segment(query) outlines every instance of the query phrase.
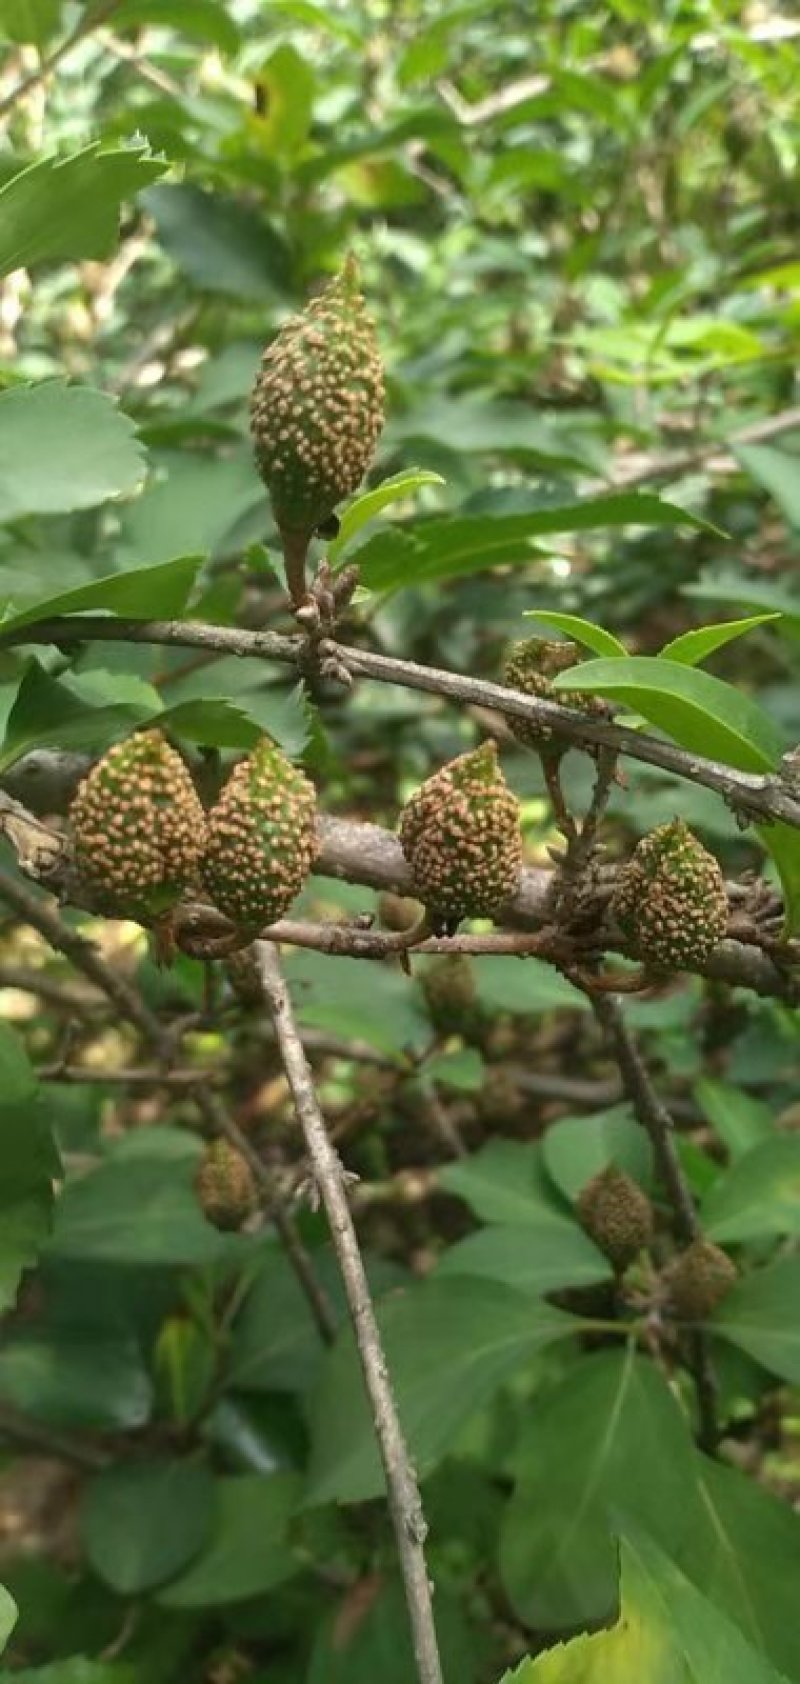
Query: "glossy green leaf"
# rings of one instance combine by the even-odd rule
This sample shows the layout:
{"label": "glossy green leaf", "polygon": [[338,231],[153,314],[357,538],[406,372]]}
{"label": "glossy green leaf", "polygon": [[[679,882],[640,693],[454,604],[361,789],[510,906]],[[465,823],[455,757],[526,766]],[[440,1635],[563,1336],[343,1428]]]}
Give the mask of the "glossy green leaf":
{"label": "glossy green leaf", "polygon": [[144,143],[106,150],[96,141],[72,157],[42,159],[15,176],[0,189],[0,275],[45,261],[107,258],[117,246],[120,206],[165,173],[167,161],[152,157]]}
{"label": "glossy green leaf", "polygon": [[279,1472],[264,1476],[250,1474],[220,1479],[217,1483],[218,1518],[207,1547],[189,1569],[159,1594],[159,1602],[167,1608],[206,1609],[248,1600],[275,1588],[300,1569],[301,1563],[292,1552],[288,1529],[300,1495],[300,1479],[291,1472]]}
{"label": "glossy green leaf", "polygon": [[620,1105],[589,1115],[561,1119],[547,1127],[542,1140],[542,1156],[545,1169],[558,1189],[570,1200],[575,1201],[582,1187],[597,1173],[612,1163],[623,1170],[642,1186],[650,1187],[653,1176],[653,1158],[651,1145],[641,1125],[637,1123],[627,1105]]}
{"label": "glossy green leaf", "polygon": [[693,515],[651,494],[633,492],[583,500],[554,507],[546,507],[521,515],[489,517],[448,517],[432,519],[394,533],[391,543],[383,534],[372,539],[358,552],[362,583],[375,590],[387,590],[467,575],[501,565],[521,565],[531,560],[535,539],[551,534],[629,526],[705,526]]}
{"label": "glossy green leaf", "polygon": [[791,1611],[797,1587],[785,1564],[800,1553],[800,1515],[735,1471],[698,1454],[687,1422],[667,1382],[650,1361],[629,1351],[586,1356],[542,1398],[532,1400],[518,1454],[518,1482],[506,1515],[501,1542],[501,1573],[518,1616],[535,1627],[556,1630],[605,1622],[617,1614],[618,1592],[615,1538],[648,1535],[706,1597],[740,1628],[747,1641],[792,1679],[800,1673],[800,1633]]}
{"label": "glossy green leaf", "polygon": [[702,1204],[702,1225],[710,1237],[721,1244],[746,1241],[766,1236],[800,1235],[800,1136],[789,1132],[763,1140],[737,1159],[715,1182]]}
{"label": "glossy green leaf", "polygon": [[505,1675],[500,1684],[645,1684],[731,1684],[784,1684],[782,1677],[742,1636],[738,1629],[685,1577],[651,1539],[640,1533],[634,1540],[623,1539],[620,1552],[620,1618],[611,1629],[592,1635],[581,1635],[548,1650]]}
{"label": "glossy green leaf", "polygon": [[658,1537],[668,1528],[678,1548],[691,1520],[686,1508],[692,1449],[680,1410],[663,1377],[650,1362],[629,1349],[587,1357],[549,1395],[532,1406],[519,1452],[519,1479],[505,1517],[501,1542],[501,1574],[514,1609],[525,1622],[552,1631],[606,1620],[617,1606],[617,1565],[611,1518],[612,1507],[630,1512],[645,1528],[659,1521]]}
{"label": "glossy green leaf", "polygon": [[[690,752],[696,752],[744,770],[761,771],[774,769],[784,746],[770,717],[745,693],[707,673],[664,658],[628,656],[624,659],[590,661],[581,665],[581,689],[617,700],[632,708]],[[574,688],[574,675],[562,674],[553,679],[554,690]]]}
{"label": "glossy green leaf", "polygon": [[80,1524],[88,1562],[101,1579],[120,1595],[131,1596],[153,1588],[180,1573],[207,1544],[216,1518],[216,1485],[206,1465],[194,1459],[161,1459],[117,1464],[98,1474],[85,1489]]}
{"label": "glossy green leaf", "polygon": [[783,1257],[766,1267],[752,1271],[742,1278],[725,1298],[713,1316],[714,1330],[778,1376],[794,1384],[800,1384],[800,1317],[797,1310],[800,1297],[800,1256]]}
{"label": "glossy green leaf", "polygon": [[523,617],[532,619],[543,626],[563,632],[566,637],[588,648],[599,656],[626,656],[628,652],[624,644],[610,632],[577,615],[536,609],[526,611]]}
{"label": "glossy green leaf", "polygon": [[118,674],[102,674],[96,671],[68,681],[52,678],[33,657],[27,664],[17,695],[8,717],[5,735],[0,752],[0,771],[5,771],[23,755],[42,746],[102,749],[160,711],[158,692],[139,679]]}
{"label": "glossy green leaf", "polygon": [[681,634],[663,646],[658,658],[677,661],[690,666],[698,665],[720,648],[744,635],[751,630],[768,623],[780,620],[781,616],[778,611],[758,613],[739,620],[691,629]]}
{"label": "glossy green leaf", "polygon": [[[468,1419],[539,1350],[579,1329],[580,1323],[530,1296],[487,1280],[454,1278],[424,1280],[383,1300],[378,1307],[378,1319],[398,1409],[416,1467],[423,1478],[437,1463]],[[310,1504],[359,1501],[383,1493],[384,1478],[355,1344],[349,1330],[341,1335],[325,1363],[315,1395],[312,1451],[306,1501]]]}
{"label": "glossy green leaf", "polygon": [[327,547],[327,555],[332,562],[338,561],[349,543],[365,525],[393,503],[406,501],[424,486],[445,484],[442,476],[429,470],[408,469],[386,479],[375,488],[361,494],[348,504],[341,517],[339,534]]}
{"label": "glossy green leaf", "polygon": [[703,576],[698,580],[682,587],[683,594],[704,601],[720,601],[779,615],[778,627],[782,630],[790,629],[797,635],[800,631],[800,598],[788,589],[745,573],[718,576]]}
{"label": "glossy green leaf", "polygon": [[49,514],[93,507],[113,497],[130,494],[142,484],[145,471],[145,454],[132,423],[111,398],[98,391],[54,381],[31,386],[17,386],[0,393],[0,522],[8,522],[30,514]]}
{"label": "glossy green leaf", "polygon": [[609,1263],[573,1219],[542,1209],[536,1211],[525,1224],[491,1226],[448,1247],[434,1270],[438,1279],[467,1275],[499,1282],[521,1291],[543,1295],[555,1289],[589,1284],[609,1278],[611,1271]]}
{"label": "glossy green leaf", "polygon": [[0,638],[33,621],[58,615],[102,611],[122,617],[152,619],[179,616],[186,606],[202,561],[201,556],[185,556],[169,562],[112,574],[65,592],[40,598],[0,621]]}

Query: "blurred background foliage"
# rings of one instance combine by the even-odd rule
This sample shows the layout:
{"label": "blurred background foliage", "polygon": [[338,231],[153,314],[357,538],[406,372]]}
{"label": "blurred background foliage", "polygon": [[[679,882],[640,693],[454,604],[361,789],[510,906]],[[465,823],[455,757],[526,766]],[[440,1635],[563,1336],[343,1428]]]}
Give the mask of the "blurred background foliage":
{"label": "blurred background foliage", "polygon": [[[370,484],[404,474],[392,500],[333,551],[361,565],[363,589],[342,635],[384,651],[495,679],[506,642],[531,630],[524,613],[568,612],[599,622],[644,655],[691,627],[761,611],[781,614],[710,657],[710,670],[761,703],[786,749],[800,738],[798,541],[800,505],[797,15],[791,5],[714,0],[446,4],[436,0],[96,0],[0,0],[0,592],[8,617],[63,605],[288,630],[276,536],[251,457],[246,404],[262,345],[353,249],[387,360],[389,416]],[[626,1009],[680,1122],[682,1160],[707,1224],[750,1273],[714,1342],[727,1435],[719,1466],[693,1449],[690,1394],[669,1349],[660,1366],[595,1332],[575,1337],[544,1292],[577,1314],[610,1315],[608,1268],[572,1214],[579,1185],[610,1159],[650,1186],[653,1170],[581,996],[545,966],[497,958],[475,964],[469,1012],[444,1017],[418,960],[414,974],[298,952],[288,966],[331,1126],[360,1185],[353,1196],[425,1491],[447,1684],[484,1684],[556,1637],[610,1618],[618,1596],[612,1531],[651,1539],[629,1581],[700,1587],[709,1621],[734,1621],[755,1648],[740,1677],[800,1680],[796,1237],[800,1234],[797,1019],[786,1005],[690,978]],[[412,1665],[371,1432],[347,1335],[328,1356],[270,1232],[220,1237],[198,1213],[190,1183],[199,1148],[190,1079],[206,1072],[286,1185],[298,1163],[285,1086],[263,1025],[189,959],[159,973],[138,930],[67,913],[166,1024],[185,1019],[181,1085],[124,1080],[153,1050],[10,909],[0,945],[4,1161],[18,1171],[23,1110],[39,1132],[35,1165],[26,1121],[27,1260],[46,1231],[52,1126],[67,1174],[53,1232],[6,1325],[0,1356],[2,1574],[21,1610],[6,1664],[31,1684],[265,1684],[408,1683]],[[226,657],[112,644],[0,652],[0,717],[7,784],[47,812],[55,799],[12,768],[30,747],[96,750],[161,712],[206,779],[265,728],[310,768],[327,810],[394,826],[401,801],[430,771],[498,725],[477,711],[361,680],[353,693],[303,692],[278,669]],[[763,867],[763,849],[711,792],[633,763],[611,803],[607,845],[620,855],[642,831],[680,812],[732,873]],[[523,802],[528,863],[546,865],[556,836],[537,757],[507,740],[503,768]],[[320,917],[376,910],[372,892],[316,879],[302,903]],[[300,1219],[319,1276],[342,1310],[321,1219]],[[578,804],[588,796],[592,762],[571,754],[564,783]]]}

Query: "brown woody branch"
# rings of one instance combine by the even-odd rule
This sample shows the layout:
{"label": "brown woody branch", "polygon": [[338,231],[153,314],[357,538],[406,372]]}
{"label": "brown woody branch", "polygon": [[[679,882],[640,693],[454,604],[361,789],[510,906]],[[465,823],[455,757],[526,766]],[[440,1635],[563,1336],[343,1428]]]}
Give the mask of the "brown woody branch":
{"label": "brown woody branch", "polygon": [[[328,641],[320,645],[320,654],[350,674],[433,694],[550,727],[557,736],[576,748],[604,747],[714,790],[733,809],[750,819],[779,820],[800,828],[800,802],[777,773],[757,774],[743,772],[633,729],[603,722],[556,703],[527,695],[492,682]],[[61,647],[80,641],[118,641],[211,650],[220,653],[275,661],[297,667],[307,644],[302,637],[182,621],[143,621],[76,614],[38,621],[0,635],[0,648],[31,644],[54,643]]]}
{"label": "brown woody branch", "polygon": [[342,1162],[327,1132],[274,945],[259,942],[256,948],[266,1003],[270,1012],[315,1181],[326,1212],[345,1291],[379,1443],[406,1596],[419,1684],[443,1684],[424,1549],[426,1530],[418,1485],[398,1416],[369,1287],[348,1202]]}

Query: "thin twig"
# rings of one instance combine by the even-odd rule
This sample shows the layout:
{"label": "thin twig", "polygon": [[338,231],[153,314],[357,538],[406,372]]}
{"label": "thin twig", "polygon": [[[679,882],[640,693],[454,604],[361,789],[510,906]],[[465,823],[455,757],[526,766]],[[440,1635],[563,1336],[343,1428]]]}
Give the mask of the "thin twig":
{"label": "thin twig", "polygon": [[[658,1173],[666,1189],[672,1209],[676,1236],[686,1246],[703,1236],[690,1188],[677,1151],[673,1117],[657,1094],[633,1034],[626,1022],[618,999],[608,995],[591,997],[594,1012],[618,1063],[624,1087],[638,1121],[647,1133],[652,1145]],[[711,1454],[720,1440],[717,1413],[718,1389],[706,1334],[696,1329],[689,1336],[690,1358],[697,1396],[700,1446]]]}
{"label": "thin twig", "polygon": [[[753,819],[780,820],[800,829],[800,802],[777,773],[747,773],[639,731],[603,721],[543,698],[533,697],[486,680],[327,641],[319,647],[322,655],[352,675],[445,697],[461,703],[478,705],[543,726],[575,747],[601,746],[716,791],[731,807]],[[32,623],[0,635],[0,648],[51,642],[62,648],[74,641],[132,642],[173,647],[192,647],[298,665],[306,647],[306,639],[271,632],[180,621],[144,621],[89,615],[65,615]]]}
{"label": "thin twig", "polygon": [[216,1135],[224,1135],[245,1159],[261,1191],[266,1212],[272,1221],[303,1290],[320,1334],[326,1344],[333,1342],[337,1329],[337,1318],[329,1299],[315,1274],[309,1257],[299,1237],[294,1223],[280,1198],[276,1196],[273,1174],[218,1096],[205,1089],[197,1096],[202,1113]]}
{"label": "thin twig", "polygon": [[0,1405],[0,1438],[62,1461],[73,1463],[82,1469],[94,1472],[105,1468],[112,1459],[110,1453],[86,1441],[82,1441],[59,1429],[31,1419],[3,1401]]}
{"label": "thin twig", "polygon": [[346,1194],[341,1161],[329,1139],[274,946],[258,942],[256,949],[265,997],[273,1021],[294,1103],[319,1192],[324,1204],[345,1289],[381,1453],[407,1601],[419,1684],[443,1684],[434,1622],[431,1593],[423,1547],[426,1531],[419,1490],[393,1397],[378,1326]]}
{"label": "thin twig", "polygon": [[52,948],[60,952],[110,1000],[121,1017],[139,1030],[160,1061],[168,1062],[173,1053],[173,1041],[158,1019],[145,1004],[138,993],[100,954],[94,944],[68,925],[49,901],[19,883],[5,872],[0,870],[0,898],[39,932]]}

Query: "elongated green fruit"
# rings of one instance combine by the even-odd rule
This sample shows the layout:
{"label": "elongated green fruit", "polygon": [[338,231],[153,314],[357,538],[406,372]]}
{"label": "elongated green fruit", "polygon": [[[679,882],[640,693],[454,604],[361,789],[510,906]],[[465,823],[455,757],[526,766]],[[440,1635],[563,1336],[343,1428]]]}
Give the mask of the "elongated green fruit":
{"label": "elongated green fruit", "polygon": [[728,920],[728,904],[723,876],[717,860],[706,850],[681,819],[660,826],[641,840],[620,874],[611,905],[613,915],[642,958],[665,970],[692,969],[704,963],[717,943],[725,937]]}
{"label": "elongated green fruit", "polygon": [[426,781],[408,802],[401,817],[400,838],[403,851],[412,869],[415,894],[433,914],[449,926],[466,917],[491,916],[515,893],[519,883],[522,855],[519,805],[507,785],[498,764],[495,741],[489,740],[478,749],[455,759]]}
{"label": "elongated green fruit", "polygon": [[111,748],[96,764],[78,788],[70,810],[76,866],[95,897],[97,909],[110,917],[131,918],[148,924],[170,909],[197,875],[204,842],[205,815],[185,763],[158,729],[139,732]]}
{"label": "elongated green fruit", "polygon": [[310,535],[315,528],[328,522],[337,503],[357,490],[372,459],[384,419],[383,371],[373,323],[364,306],[355,259],[348,258],[341,273],[298,315],[287,321],[264,353],[252,396],[251,424],[258,467],[269,492],[277,525],[284,532]]}
{"label": "elongated green fruit", "polygon": [[304,884],[317,850],[316,799],[313,784],[291,763],[272,740],[264,736],[251,755],[235,767],[217,803],[207,816],[207,841],[202,863],[202,880],[214,904],[240,928],[254,932],[284,915]]}

